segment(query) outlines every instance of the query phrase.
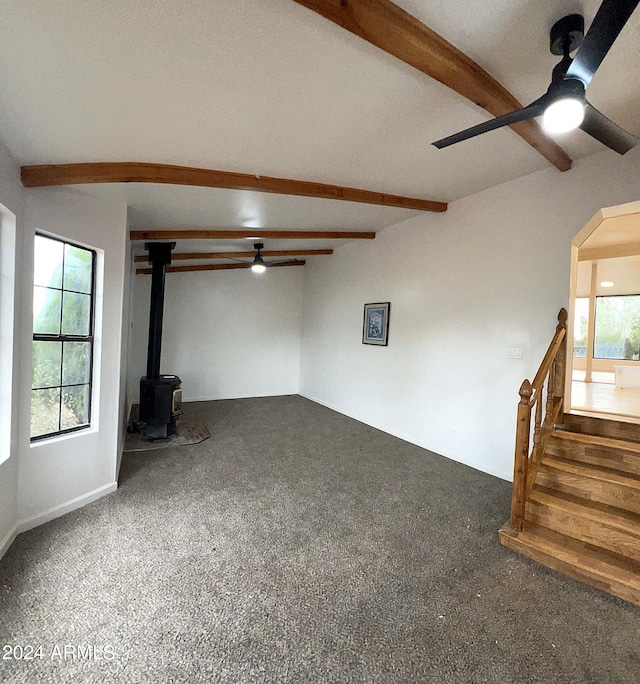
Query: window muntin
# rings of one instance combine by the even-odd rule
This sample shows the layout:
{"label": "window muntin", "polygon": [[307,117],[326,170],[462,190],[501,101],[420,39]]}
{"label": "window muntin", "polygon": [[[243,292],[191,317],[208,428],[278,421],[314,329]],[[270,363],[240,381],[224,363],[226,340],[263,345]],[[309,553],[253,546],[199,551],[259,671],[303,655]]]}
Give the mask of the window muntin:
{"label": "window muntin", "polygon": [[31,439],[35,440],[89,427],[91,418],[91,383],[92,379],[95,252],[57,238],[36,234],[34,247],[33,352],[31,401]]}

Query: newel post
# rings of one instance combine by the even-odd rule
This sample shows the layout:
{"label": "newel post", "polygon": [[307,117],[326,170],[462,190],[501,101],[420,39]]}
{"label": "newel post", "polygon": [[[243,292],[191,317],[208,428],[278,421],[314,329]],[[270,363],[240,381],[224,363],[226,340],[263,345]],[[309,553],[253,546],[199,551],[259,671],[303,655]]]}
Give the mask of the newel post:
{"label": "newel post", "polygon": [[531,420],[531,408],[530,401],[533,391],[532,384],[525,379],[519,391],[520,401],[518,405],[515,453],[511,513],[511,526],[515,532],[522,532],[524,528],[526,497],[527,471],[529,452]]}
{"label": "newel post", "polygon": [[556,397],[564,398],[566,374],[567,340],[567,324],[568,314],[565,308],[562,308],[558,315],[558,324],[556,330],[557,333],[564,329],[565,334],[555,358],[554,383],[554,387],[553,392]]}

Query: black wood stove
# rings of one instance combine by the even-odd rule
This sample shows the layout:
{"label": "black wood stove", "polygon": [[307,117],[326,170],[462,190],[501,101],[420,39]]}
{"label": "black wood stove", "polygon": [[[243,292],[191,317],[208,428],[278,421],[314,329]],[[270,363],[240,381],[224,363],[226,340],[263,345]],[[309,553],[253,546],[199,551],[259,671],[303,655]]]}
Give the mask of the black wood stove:
{"label": "black wood stove", "polygon": [[176,434],[176,420],[182,413],[182,398],[181,379],[176,375],[160,375],[160,367],[162,332],[165,279],[166,266],[171,263],[171,251],[175,246],[175,242],[170,243],[146,243],[145,248],[149,253],[149,262],[152,267],[152,278],[148,343],[147,374],[140,379],[140,420],[146,424],[146,438],[151,439],[167,439]]}

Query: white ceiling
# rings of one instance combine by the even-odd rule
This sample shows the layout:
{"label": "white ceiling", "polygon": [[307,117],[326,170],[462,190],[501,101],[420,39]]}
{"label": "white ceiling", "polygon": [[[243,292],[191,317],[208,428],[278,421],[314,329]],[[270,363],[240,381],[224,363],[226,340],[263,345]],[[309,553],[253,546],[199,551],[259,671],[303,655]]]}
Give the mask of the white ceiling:
{"label": "white ceiling", "polygon": [[636,213],[629,213],[605,218],[601,221],[597,227],[580,246],[581,249],[586,248],[595,248],[622,245],[638,244],[638,254],[640,254],[640,214]]}
{"label": "white ceiling", "polygon": [[[0,138],[21,164],[103,161],[141,161],[192,166],[329,183],[403,195],[450,201],[549,166],[547,162],[510,129],[499,130],[442,151],[429,145],[434,140],[489,118],[484,111],[428,77],[290,0],[193,0],[177,3],[172,0],[19,0],[3,0],[0,51]],[[599,0],[491,0],[397,0],[398,4],[445,37],[492,74],[525,104],[545,92],[556,58],[548,51],[548,30],[553,22],[568,12],[583,11],[588,26],[599,5]],[[91,186],[91,192],[122,197],[131,207],[131,226],[138,228],[200,227],[376,230],[413,216],[415,212],[350,203],[220,190],[134,184],[127,186]],[[613,120],[640,137],[640,90],[635,86],[640,68],[640,11],[635,12],[589,87],[588,98]],[[559,141],[573,159],[605,149],[578,131]]]}
{"label": "white ceiling", "polygon": [[[598,260],[596,296],[640,294],[640,256],[634,256]],[[578,297],[589,297],[592,261],[584,261],[578,263],[578,280],[576,293]],[[599,283],[608,281],[614,283],[613,287],[602,287]]]}
{"label": "white ceiling", "polygon": [[[596,296],[640,294],[640,213],[628,213],[604,218],[578,250],[591,250],[610,247],[624,246],[630,250],[625,257],[608,258],[580,261],[578,265],[577,297],[588,297],[590,293],[592,266],[597,263]],[[613,287],[601,287],[600,282],[613,282]]]}

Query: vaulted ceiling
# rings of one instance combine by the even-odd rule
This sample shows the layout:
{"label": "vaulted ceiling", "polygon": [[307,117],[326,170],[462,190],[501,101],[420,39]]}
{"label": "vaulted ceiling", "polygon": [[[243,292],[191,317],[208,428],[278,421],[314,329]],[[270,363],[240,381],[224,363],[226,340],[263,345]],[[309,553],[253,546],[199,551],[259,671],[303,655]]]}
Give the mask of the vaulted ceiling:
{"label": "vaulted ceiling", "polygon": [[[293,0],[192,0],[181,4],[164,0],[114,0],[105,3],[82,0],[23,0],[3,3],[0,48],[0,137],[21,165],[132,161],[188,166],[338,185],[409,197],[449,202],[510,179],[545,168],[561,173],[511,129],[496,131],[441,151],[430,145],[434,140],[488,119],[490,114],[452,90]],[[92,192],[128,202],[132,229],[248,229],[258,238],[262,229],[376,231],[417,214],[413,209],[231,189],[131,183],[80,186]],[[600,4],[599,0],[540,2],[536,0],[397,0],[396,4],[445,38],[479,65],[524,104],[544,93],[557,58],[550,54],[548,32],[553,23],[568,12],[583,12],[588,27]],[[635,85],[640,68],[640,11],[634,13],[588,88],[590,101],[618,124],[640,137],[640,92]],[[555,139],[573,160],[606,149],[579,131]],[[246,241],[233,239],[215,245],[215,249],[247,249]],[[307,241],[304,248],[339,246],[342,241]],[[211,244],[190,242],[178,247],[211,251]],[[266,248],[297,248],[300,241],[270,244]]]}

